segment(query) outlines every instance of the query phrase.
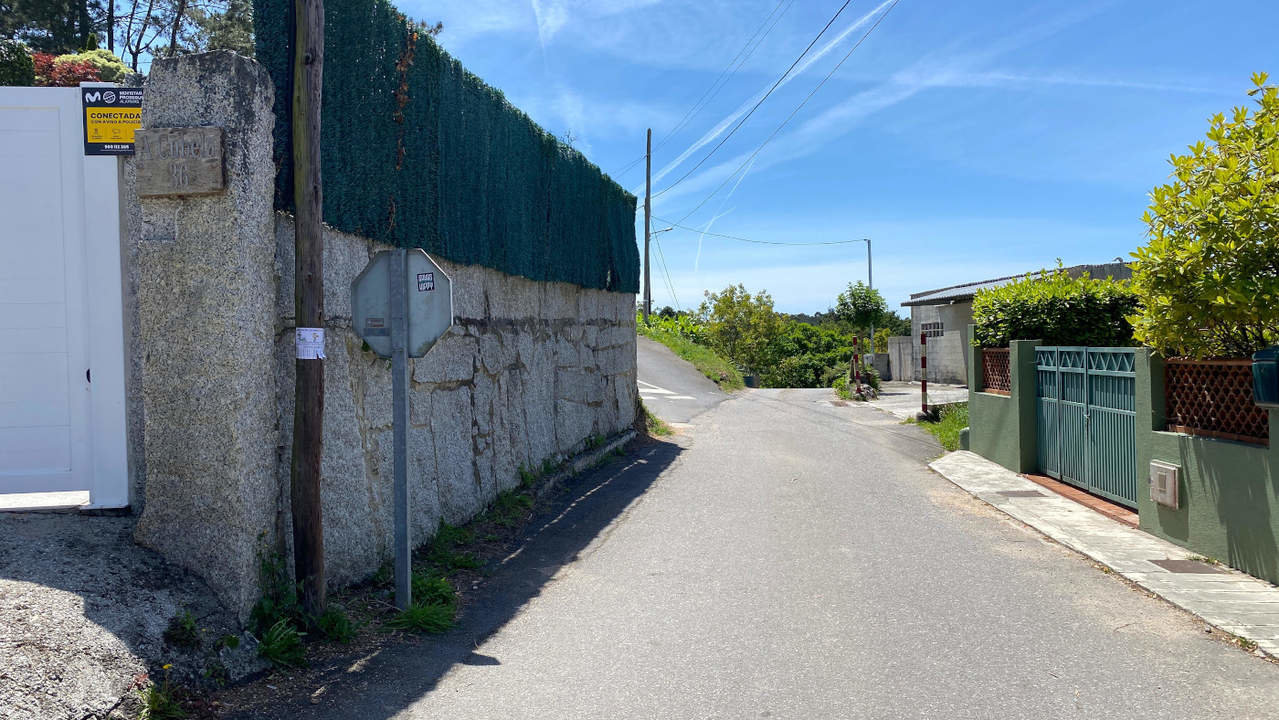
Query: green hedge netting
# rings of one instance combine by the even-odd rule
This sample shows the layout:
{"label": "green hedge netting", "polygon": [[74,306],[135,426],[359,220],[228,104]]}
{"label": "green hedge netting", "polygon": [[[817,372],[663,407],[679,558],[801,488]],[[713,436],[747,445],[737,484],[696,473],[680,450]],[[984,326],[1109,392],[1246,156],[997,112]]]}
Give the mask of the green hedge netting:
{"label": "green hedge netting", "polygon": [[[633,293],[639,290],[639,260],[634,231],[635,199],[581,155],[541,129],[499,92],[463,68],[424,33],[418,31],[386,0],[326,0],[322,143],[325,222],[338,229],[398,246],[419,247],[455,262],[482,265],[535,280],[568,282],[586,287]],[[292,36],[292,0],[254,0],[257,59],[268,68],[276,88],[275,156],[277,171],[276,206],[291,211],[293,199],[289,150]]]}

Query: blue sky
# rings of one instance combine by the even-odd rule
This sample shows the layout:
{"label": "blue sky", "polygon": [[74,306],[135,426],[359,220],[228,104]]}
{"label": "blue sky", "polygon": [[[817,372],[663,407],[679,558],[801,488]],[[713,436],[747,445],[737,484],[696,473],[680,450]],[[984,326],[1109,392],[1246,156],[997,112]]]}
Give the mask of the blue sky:
{"label": "blue sky", "polygon": [[[1209,115],[1246,102],[1250,73],[1263,69],[1279,77],[1279,50],[1273,42],[1279,4],[1271,1],[981,2],[902,0],[752,162],[748,159],[892,4],[853,0],[790,76],[704,164],[654,201],[654,215],[680,221],[691,227],[772,242],[821,242],[872,237],[875,283],[894,309],[912,292],[1067,263],[1107,262],[1143,243],[1142,215],[1150,188],[1168,178],[1168,155],[1203,137]],[[418,19],[444,22],[441,44],[545,128],[564,137],[624,186],[642,197],[644,131],[653,127],[655,194],[689,172],[795,60],[844,0],[400,0],[401,10]],[[770,291],[782,312],[824,311],[848,282],[867,277],[864,244],[793,247],[752,245],[676,229],[658,236],[674,292],[669,291],[660,261],[653,261],[654,305],[696,306],[703,293],[735,283]],[[679,124],[768,18],[769,31],[690,120]],[[642,238],[642,213],[637,213],[637,237]]]}

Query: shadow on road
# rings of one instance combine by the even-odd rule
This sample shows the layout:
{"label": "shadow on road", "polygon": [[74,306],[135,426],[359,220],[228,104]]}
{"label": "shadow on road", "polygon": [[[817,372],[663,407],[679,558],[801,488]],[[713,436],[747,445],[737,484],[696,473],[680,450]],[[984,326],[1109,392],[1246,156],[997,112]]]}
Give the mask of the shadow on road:
{"label": "shadow on road", "polygon": [[362,660],[327,677],[318,701],[313,701],[314,687],[307,689],[308,694],[274,699],[270,704],[229,713],[225,716],[242,720],[289,717],[379,720],[396,715],[435,687],[439,680],[455,665],[499,665],[501,660],[476,652],[481,643],[515,617],[528,602],[537,596],[560,568],[575,561],[580,553],[652,485],[659,475],[677,459],[683,449],[676,443],[643,439],[631,445],[627,454],[566,482],[553,496],[547,507],[535,517],[505,560],[500,563],[461,613],[456,627],[446,635],[409,640],[387,647]]}

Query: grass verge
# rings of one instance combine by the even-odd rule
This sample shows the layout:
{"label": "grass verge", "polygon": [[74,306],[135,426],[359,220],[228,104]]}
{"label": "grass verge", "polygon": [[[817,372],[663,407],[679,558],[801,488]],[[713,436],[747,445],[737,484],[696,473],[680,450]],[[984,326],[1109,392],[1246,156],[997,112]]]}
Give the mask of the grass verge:
{"label": "grass verge", "polygon": [[744,388],[743,378],[734,365],[710,348],[696,343],[676,333],[645,325],[642,321],[637,324],[637,333],[658,342],[670,348],[676,355],[695,366],[697,370],[716,383],[722,390],[731,391]]}
{"label": "grass verge", "polygon": [[673,434],[673,429],[666,423],[655,415],[645,406],[641,399],[640,403],[645,417],[645,427],[648,435],[653,437],[662,436],[668,436]]}
{"label": "grass verge", "polygon": [[959,449],[959,435],[961,430],[969,425],[968,407],[967,403],[955,403],[941,406],[938,420],[917,423],[936,437],[945,450],[952,451]]}

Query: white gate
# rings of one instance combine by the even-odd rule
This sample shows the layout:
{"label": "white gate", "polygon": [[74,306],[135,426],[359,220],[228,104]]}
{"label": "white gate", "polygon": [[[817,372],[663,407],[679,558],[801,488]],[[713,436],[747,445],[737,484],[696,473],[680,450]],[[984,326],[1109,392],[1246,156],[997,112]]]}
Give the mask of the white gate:
{"label": "white gate", "polygon": [[128,504],[120,245],[119,160],[113,156],[84,157],[80,88],[0,88],[0,509],[52,505],[122,507]]}

